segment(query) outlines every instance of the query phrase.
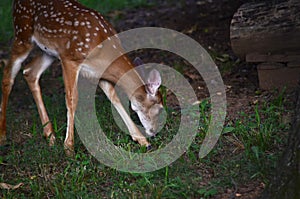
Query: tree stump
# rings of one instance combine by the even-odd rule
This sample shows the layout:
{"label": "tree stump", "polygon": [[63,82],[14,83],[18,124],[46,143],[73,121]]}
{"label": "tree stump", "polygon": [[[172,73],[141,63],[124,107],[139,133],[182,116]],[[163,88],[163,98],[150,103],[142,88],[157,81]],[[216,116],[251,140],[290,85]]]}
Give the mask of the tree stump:
{"label": "tree stump", "polygon": [[253,2],[242,5],[234,15],[231,24],[230,31],[231,45],[234,52],[239,58],[248,62],[258,63],[258,70],[260,85],[261,89],[272,89],[277,87],[290,86],[296,86],[300,75],[300,0],[289,0],[287,1],[277,1],[273,3],[269,1],[263,2]]}

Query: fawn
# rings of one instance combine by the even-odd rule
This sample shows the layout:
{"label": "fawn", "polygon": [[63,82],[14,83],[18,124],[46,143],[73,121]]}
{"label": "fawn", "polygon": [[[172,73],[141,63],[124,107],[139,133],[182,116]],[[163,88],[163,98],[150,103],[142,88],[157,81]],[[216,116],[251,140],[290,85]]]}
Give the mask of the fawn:
{"label": "fawn", "polygon": [[[9,97],[16,75],[23,66],[23,74],[33,95],[43,127],[44,136],[49,139],[49,145],[53,145],[55,141],[55,135],[44,104],[42,99],[42,95],[39,80],[41,75],[52,63],[55,59],[59,59],[61,63],[65,90],[65,95],[67,111],[67,124],[66,137],[64,143],[65,151],[68,156],[74,154],[74,117],[78,100],[78,93],[77,86],[78,76],[82,73],[87,77],[92,78],[102,66],[95,64],[87,65],[83,63],[85,59],[94,48],[102,48],[101,43],[105,40],[109,40],[117,33],[110,24],[104,20],[103,16],[97,12],[80,4],[74,0],[53,0],[49,1],[41,0],[14,0],[13,5],[13,18],[15,34],[11,52],[11,56],[7,66],[4,69],[2,84],[2,96],[0,113],[0,145],[4,144],[6,139],[6,113]],[[131,72],[126,79],[126,83],[120,84],[130,100],[132,109],[138,114],[140,120],[144,127],[147,134],[151,136],[155,135],[157,128],[157,122],[160,110],[163,108],[161,95],[158,90],[161,84],[161,78],[160,73],[154,68],[144,80],[137,71]],[[123,75],[134,68],[133,64],[126,55],[120,55],[105,71],[99,81],[99,85],[121,116],[127,126],[133,140],[137,141],[139,144],[150,148],[150,144],[127,114],[116,93],[114,86]],[[23,63],[34,48],[40,48],[43,53],[38,53],[28,62],[24,65]],[[120,44],[111,40],[111,49],[117,51],[121,50]],[[137,88],[134,92],[131,88]],[[99,57],[104,56],[99,53]]]}

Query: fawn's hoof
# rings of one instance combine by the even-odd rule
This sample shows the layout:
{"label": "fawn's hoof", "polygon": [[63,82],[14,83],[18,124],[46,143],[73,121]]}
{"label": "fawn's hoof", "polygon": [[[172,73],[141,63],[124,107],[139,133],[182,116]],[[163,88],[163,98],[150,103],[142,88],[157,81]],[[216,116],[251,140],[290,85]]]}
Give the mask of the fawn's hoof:
{"label": "fawn's hoof", "polygon": [[48,137],[49,143],[49,145],[50,147],[54,146],[56,138],[54,134],[51,134],[49,138]]}
{"label": "fawn's hoof", "polygon": [[75,152],[73,147],[70,147],[65,145],[64,147],[65,155],[70,158],[74,158],[75,156]]}
{"label": "fawn's hoof", "polygon": [[75,154],[74,150],[65,149],[65,155],[70,158],[74,158],[75,156]]}
{"label": "fawn's hoof", "polygon": [[55,136],[55,132],[54,134],[52,130],[50,131],[44,132],[44,136],[47,140],[50,147],[54,146],[56,138]]}
{"label": "fawn's hoof", "polygon": [[150,144],[146,147],[147,151],[150,151],[152,148],[151,144]]}

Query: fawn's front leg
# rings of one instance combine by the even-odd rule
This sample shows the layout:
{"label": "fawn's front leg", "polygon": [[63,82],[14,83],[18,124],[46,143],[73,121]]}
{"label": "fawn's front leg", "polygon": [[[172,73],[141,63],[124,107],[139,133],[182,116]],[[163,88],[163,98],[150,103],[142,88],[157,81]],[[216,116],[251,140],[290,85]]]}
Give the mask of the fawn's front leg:
{"label": "fawn's front leg", "polygon": [[65,89],[65,95],[67,110],[67,126],[66,137],[64,142],[65,152],[67,156],[73,156],[74,154],[74,120],[75,112],[77,107],[78,99],[78,90],[77,86],[79,71],[79,66],[75,62],[69,61],[64,61],[62,64],[63,74]]}
{"label": "fawn's front leg", "polygon": [[150,150],[151,146],[149,142],[147,140],[142,134],[131,119],[122,105],[118,96],[112,84],[106,81],[102,80],[101,79],[99,85],[118,112],[125,123],[128,129],[133,140],[138,142],[141,146],[146,146],[148,150],[149,148]]}

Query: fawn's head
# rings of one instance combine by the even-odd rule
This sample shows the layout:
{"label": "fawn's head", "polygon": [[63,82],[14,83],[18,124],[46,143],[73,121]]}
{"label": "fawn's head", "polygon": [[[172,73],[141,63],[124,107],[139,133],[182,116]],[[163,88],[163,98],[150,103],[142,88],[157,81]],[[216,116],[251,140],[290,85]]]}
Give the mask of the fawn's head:
{"label": "fawn's head", "polygon": [[[157,132],[156,132],[158,128],[158,121],[160,113],[163,108],[162,100],[162,96],[158,89],[161,85],[161,77],[159,72],[155,69],[152,70],[146,78],[145,77],[143,70],[140,69],[139,72],[145,83],[144,88],[146,92],[146,95],[138,95],[131,101],[131,105],[132,109],[136,112],[142,124],[145,129],[147,135],[151,136],[155,136]],[[135,60],[135,65],[141,65],[140,60]]]}

